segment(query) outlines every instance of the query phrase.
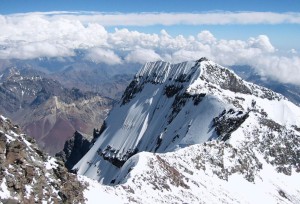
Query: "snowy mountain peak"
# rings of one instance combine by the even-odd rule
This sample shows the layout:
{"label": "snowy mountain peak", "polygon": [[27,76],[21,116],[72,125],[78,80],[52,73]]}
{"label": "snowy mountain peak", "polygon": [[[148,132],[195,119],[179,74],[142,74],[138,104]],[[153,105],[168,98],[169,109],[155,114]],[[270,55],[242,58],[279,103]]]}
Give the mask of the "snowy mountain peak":
{"label": "snowy mountain peak", "polygon": [[300,127],[300,109],[280,95],[268,89],[244,81],[232,71],[204,58],[199,60],[174,64],[160,61],[146,63],[136,75],[125,91],[120,104],[114,107],[105,122],[102,133],[89,151],[74,167],[79,173],[107,184],[112,184],[120,172],[120,168],[134,155],[142,151],[158,153],[175,152],[179,149],[213,140],[221,140],[235,145],[243,143],[245,137],[251,135],[253,130],[245,128],[245,124],[256,128],[265,125],[288,127],[294,131],[294,127]]}
{"label": "snowy mountain peak", "polygon": [[133,80],[127,88],[122,98],[122,104],[124,105],[132,99],[136,93],[141,92],[146,83],[159,84],[165,84],[166,94],[172,96],[178,91],[183,89],[191,95],[207,93],[214,94],[216,91],[221,93],[220,89],[246,94],[252,94],[261,98],[276,99],[281,99],[284,97],[279,94],[277,94],[268,89],[244,81],[232,71],[204,57],[196,61],[188,61],[176,64],[172,64],[168,62],[160,61],[146,63],[136,75]]}

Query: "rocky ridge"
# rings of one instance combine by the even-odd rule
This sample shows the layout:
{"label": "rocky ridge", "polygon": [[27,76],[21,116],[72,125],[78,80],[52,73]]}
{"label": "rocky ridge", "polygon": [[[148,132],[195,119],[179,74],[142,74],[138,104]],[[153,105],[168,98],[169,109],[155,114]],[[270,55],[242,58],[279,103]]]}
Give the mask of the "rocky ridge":
{"label": "rocky ridge", "polygon": [[82,192],[86,187],[77,180],[76,176],[69,173],[61,161],[55,159],[42,152],[37,146],[34,140],[21,133],[19,127],[11,123],[7,118],[0,116],[0,186],[0,202],[3,203],[83,203],[85,198]]}

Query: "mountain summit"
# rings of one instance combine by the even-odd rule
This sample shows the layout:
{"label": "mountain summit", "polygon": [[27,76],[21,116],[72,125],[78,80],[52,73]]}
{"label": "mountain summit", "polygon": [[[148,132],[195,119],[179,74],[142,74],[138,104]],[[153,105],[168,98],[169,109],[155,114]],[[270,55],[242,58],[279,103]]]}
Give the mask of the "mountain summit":
{"label": "mountain summit", "polygon": [[[184,201],[189,193],[189,202],[208,202],[199,197],[205,188],[211,189],[208,182],[217,182],[221,190],[230,196],[223,201],[229,203],[245,193],[239,189],[227,189],[227,183],[213,180],[216,178],[227,181],[237,175],[242,175],[235,181],[242,183],[247,182],[254,184],[266,174],[266,169],[275,174],[283,177],[288,180],[294,176],[299,176],[300,166],[299,156],[300,132],[300,108],[289,101],[285,97],[270,90],[245,81],[228,69],[217,64],[205,58],[195,61],[172,64],[162,61],[146,63],[136,75],[125,91],[121,100],[111,111],[102,128],[102,133],[89,151],[73,168],[78,173],[99,181],[104,184],[115,185],[112,191],[117,191],[129,200],[128,188],[135,192],[133,198],[143,203],[146,197],[150,201],[163,201],[174,202],[180,199]],[[267,180],[262,182],[260,187],[264,185],[272,185],[263,196],[271,201],[274,197],[268,195],[269,191],[279,197],[277,201],[283,199],[293,202],[300,199],[295,191],[286,192],[288,187],[267,175]],[[153,193],[148,195],[141,187],[147,185]],[[160,192],[168,192],[172,189],[172,194],[163,199]],[[203,184],[196,175],[200,175],[208,183]],[[173,194],[177,190],[181,192],[182,196]],[[251,201],[249,194],[245,201]]]}

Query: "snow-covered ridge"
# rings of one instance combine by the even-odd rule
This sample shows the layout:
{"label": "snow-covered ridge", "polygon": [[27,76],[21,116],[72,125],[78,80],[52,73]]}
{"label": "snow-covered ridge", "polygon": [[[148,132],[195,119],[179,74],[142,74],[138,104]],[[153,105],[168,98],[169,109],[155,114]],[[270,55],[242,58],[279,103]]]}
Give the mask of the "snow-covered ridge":
{"label": "snow-covered ridge", "polygon": [[[146,203],[204,203],[259,203],[263,202],[272,203],[296,203],[300,202],[300,198],[298,190],[300,186],[299,182],[300,174],[295,171],[295,169],[291,169],[290,174],[283,172],[281,168],[286,166],[289,170],[288,162],[274,168],[270,162],[263,159],[263,156],[255,146],[260,143],[247,143],[244,147],[237,148],[228,143],[216,141],[212,141],[202,144],[198,144],[172,152],[161,154],[155,154],[143,152],[136,155],[129,159],[122,168],[114,181],[116,185],[112,187],[102,186],[101,189],[111,194],[115,194],[117,198],[122,198],[123,202]],[[273,150],[283,141],[279,140],[272,143],[275,147],[267,146],[266,151]],[[281,162],[285,157],[276,155],[273,159]]]}
{"label": "snow-covered ridge", "polygon": [[[115,184],[114,180],[120,169],[131,156],[143,151],[161,153],[172,152],[196,144],[201,144],[210,140],[218,140],[231,141],[235,144],[240,144],[245,135],[251,135],[253,129],[245,130],[241,127],[251,120],[257,127],[266,121],[271,121],[281,126],[289,127],[294,131],[293,127],[300,127],[300,108],[288,101],[282,96],[268,89],[244,81],[233,72],[205,58],[196,61],[179,63],[174,65],[167,62],[154,62],[146,63],[136,75],[131,83],[127,88],[119,104],[115,106],[106,120],[102,133],[88,153],[74,167],[79,173],[107,184]],[[238,133],[243,136],[237,137],[232,136]]]}
{"label": "snow-covered ridge", "polygon": [[[242,78],[235,74],[233,71],[219,65],[218,64],[203,57],[196,61],[189,61],[176,64],[172,64],[168,62],[160,61],[154,62],[150,62],[146,63],[136,75],[133,81],[134,84],[142,86],[145,83],[174,84],[180,84],[184,83],[187,88],[189,94],[197,94],[199,90],[204,91],[203,88],[207,88],[207,92],[215,93],[211,89],[223,89],[246,94],[251,94],[259,97],[271,99],[280,99],[284,97],[279,94],[275,93],[270,90],[266,88],[255,85],[255,84],[243,81]],[[138,87],[136,90],[140,90]]]}

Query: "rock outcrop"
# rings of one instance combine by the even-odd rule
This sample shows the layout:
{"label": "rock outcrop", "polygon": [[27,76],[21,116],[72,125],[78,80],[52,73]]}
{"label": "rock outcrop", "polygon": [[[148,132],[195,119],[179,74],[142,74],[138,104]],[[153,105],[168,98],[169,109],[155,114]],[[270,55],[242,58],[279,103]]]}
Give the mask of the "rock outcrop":
{"label": "rock outcrop", "polygon": [[0,203],[22,203],[26,204],[37,203],[84,203],[83,190],[87,187],[78,181],[76,175],[68,173],[62,161],[53,158],[42,152],[37,146],[34,140],[21,133],[19,127],[11,123],[7,118],[0,116],[0,199]]}
{"label": "rock outcrop", "polygon": [[85,137],[80,132],[76,131],[72,137],[71,139],[67,140],[62,151],[56,154],[56,158],[57,157],[63,161],[67,169],[70,171],[73,167],[88,151],[89,150],[92,143]]}

